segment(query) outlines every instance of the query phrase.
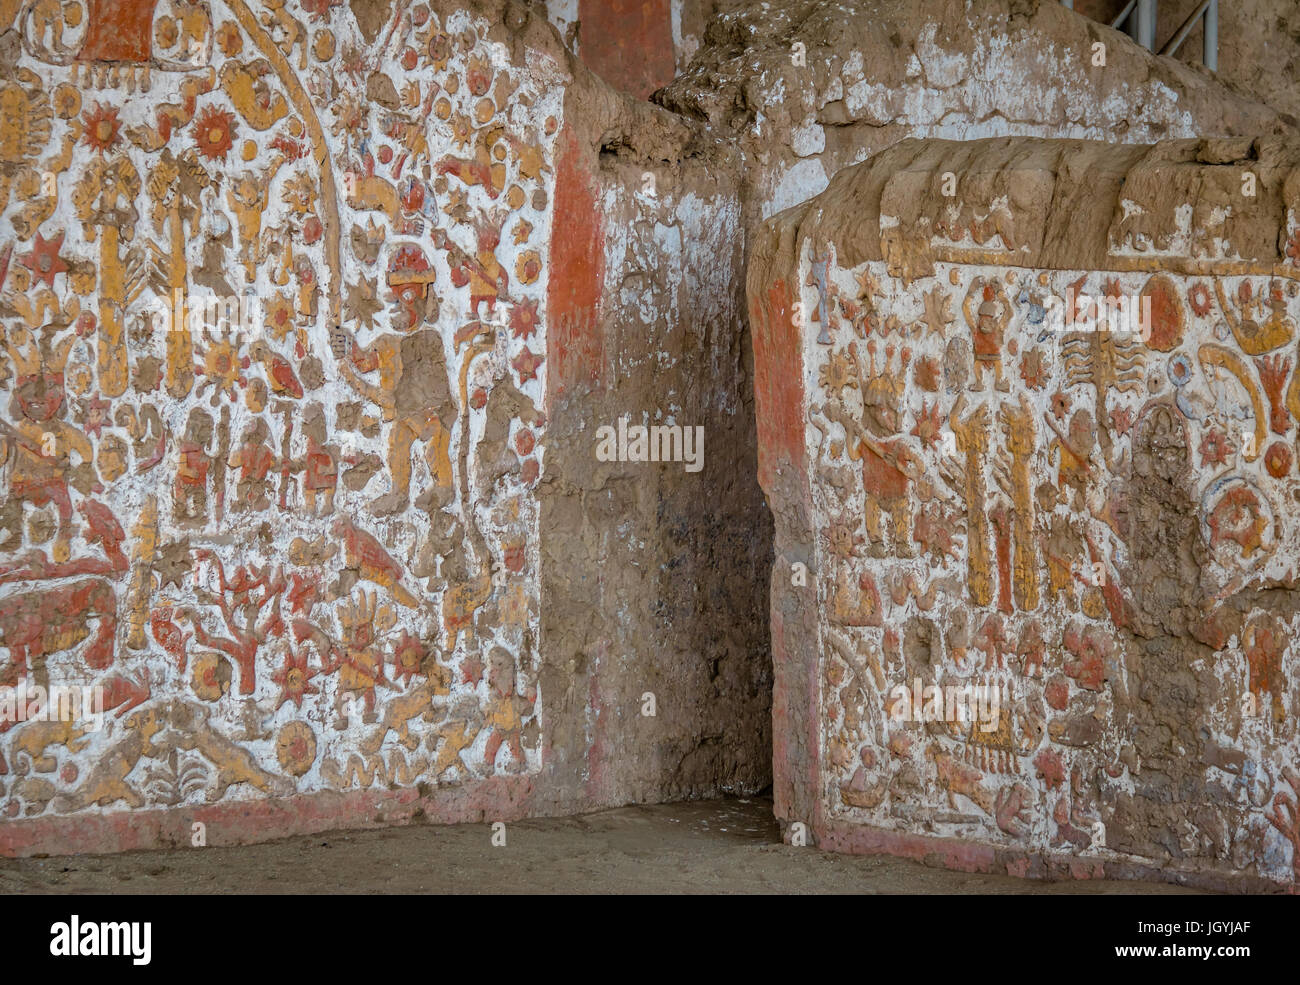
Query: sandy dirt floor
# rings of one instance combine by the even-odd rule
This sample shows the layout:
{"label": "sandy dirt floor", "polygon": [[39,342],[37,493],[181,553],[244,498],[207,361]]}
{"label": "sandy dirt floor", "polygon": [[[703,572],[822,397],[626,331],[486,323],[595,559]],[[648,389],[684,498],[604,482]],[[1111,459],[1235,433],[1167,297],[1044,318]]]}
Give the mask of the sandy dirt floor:
{"label": "sandy dirt floor", "polygon": [[290,838],[260,845],[0,861],[0,893],[517,893],[907,893],[1162,894],[1188,892],[1170,885],[1106,881],[1048,883],[996,876],[955,873],[904,860],[842,856],[782,845],[769,800],[759,798],[631,807],[574,817],[517,822],[507,826],[505,847],[492,847],[490,825],[418,826]]}

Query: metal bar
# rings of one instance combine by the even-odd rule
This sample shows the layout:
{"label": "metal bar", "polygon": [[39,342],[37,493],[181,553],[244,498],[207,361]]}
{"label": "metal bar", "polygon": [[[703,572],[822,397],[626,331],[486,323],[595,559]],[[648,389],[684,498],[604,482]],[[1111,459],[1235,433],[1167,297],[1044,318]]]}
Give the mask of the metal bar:
{"label": "metal bar", "polygon": [[1154,50],[1157,21],[1157,0],[1139,0],[1137,11],[1137,40],[1140,45],[1148,50]]}
{"label": "metal bar", "polygon": [[1219,7],[1218,0],[1209,0],[1205,15],[1203,58],[1205,67],[1214,72],[1218,72],[1218,49]]}
{"label": "metal bar", "polygon": [[1112,21],[1110,26],[1115,29],[1119,29],[1129,17],[1129,16],[1137,4],[1137,0],[1130,0],[1117,17]]}
{"label": "metal bar", "polygon": [[1176,53],[1182,43],[1195,27],[1198,21],[1210,6],[1213,0],[1203,0],[1196,9],[1192,12],[1167,43],[1158,53],[1163,56],[1171,56]]}

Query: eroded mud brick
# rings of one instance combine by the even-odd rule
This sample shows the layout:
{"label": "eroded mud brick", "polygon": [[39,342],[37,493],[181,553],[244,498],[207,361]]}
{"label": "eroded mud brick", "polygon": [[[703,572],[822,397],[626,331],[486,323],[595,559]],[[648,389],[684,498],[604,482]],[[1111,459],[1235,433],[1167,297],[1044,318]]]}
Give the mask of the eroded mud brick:
{"label": "eroded mud brick", "polygon": [[[662,105],[703,121],[745,150],[752,211],[765,218],[823,191],[832,175],[910,136],[965,140],[1000,136],[1026,136],[1148,143],[1163,139],[1293,132],[1295,121],[1244,95],[1212,76],[1143,49],[1124,34],[1051,0],[848,0],[832,4],[804,0],[727,4],[709,21],[689,66],[653,98]],[[1266,18],[1264,10],[1251,7],[1250,17]]]}
{"label": "eroded mud brick", "polygon": [[[0,391],[0,853],[19,854],[243,842],[307,831],[408,820],[492,820],[765,786],[767,728],[722,737],[715,716],[766,719],[766,634],[754,571],[765,541],[750,534],[757,505],[751,417],[743,400],[741,259],[729,165],[697,126],[615,93],[566,52],[543,14],[518,3],[80,0],[0,4]],[[595,429],[624,415],[660,412],[709,429],[711,458],[701,473],[595,459]],[[721,475],[722,502],[705,515],[702,490]],[[691,367],[714,367],[698,387]]]}
{"label": "eroded mud brick", "polygon": [[836,176],[823,194],[768,221],[755,247],[747,284],[755,347],[760,479],[777,523],[772,595],[777,813],[789,829],[828,849],[912,855],[967,869],[1035,875],[1156,876],[1211,886],[1294,885],[1300,869],[1300,738],[1298,428],[1300,417],[1300,146],[1279,139],[1180,141],[1138,146],[1012,138],[968,142],[906,141]]}

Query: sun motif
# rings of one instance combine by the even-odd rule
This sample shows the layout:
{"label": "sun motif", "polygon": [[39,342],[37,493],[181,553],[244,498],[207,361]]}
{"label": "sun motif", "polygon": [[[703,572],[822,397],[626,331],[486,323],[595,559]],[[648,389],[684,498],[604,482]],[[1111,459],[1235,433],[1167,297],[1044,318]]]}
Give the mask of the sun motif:
{"label": "sun motif", "polygon": [[823,541],[827,549],[836,557],[845,561],[861,556],[865,540],[857,531],[857,522],[847,514],[834,518],[822,532]]}
{"label": "sun motif", "polygon": [[235,119],[232,113],[208,105],[196,120],[193,127],[195,140],[199,153],[209,160],[224,159],[233,144],[235,136]]}
{"label": "sun motif", "polygon": [[70,119],[80,113],[82,105],[81,95],[77,88],[67,83],[63,83],[55,88],[53,100],[53,106],[60,119]]}
{"label": "sun motif", "polygon": [[316,758],[317,744],[315,734],[307,723],[299,721],[293,721],[286,724],[277,737],[276,746],[277,760],[284,771],[296,777],[300,777],[309,771]]}
{"label": "sun motif", "polygon": [[436,30],[431,32],[425,46],[425,51],[431,65],[438,71],[444,71],[453,53],[452,43],[450,37],[441,31]]}
{"label": "sun motif", "polygon": [[1209,288],[1204,282],[1198,282],[1190,287],[1188,291],[1189,302],[1196,315],[1203,317],[1211,311],[1212,298]]}
{"label": "sun motif", "polygon": [[292,298],[281,293],[272,295],[264,310],[263,323],[277,342],[282,342],[294,328],[295,316]]}
{"label": "sun motif", "polygon": [[846,350],[832,353],[819,372],[819,386],[831,392],[837,394],[845,388],[859,388],[856,356],[853,350]]}
{"label": "sun motif", "polygon": [[417,637],[413,636],[403,629],[393,646],[394,679],[408,683],[412,676],[425,676],[423,666],[427,651],[425,644]]}
{"label": "sun motif", "polygon": [[526,299],[512,307],[509,317],[509,324],[514,338],[526,340],[535,334],[540,320],[536,300]]}
{"label": "sun motif", "polygon": [[285,664],[280,670],[272,675],[272,680],[280,686],[281,690],[276,709],[292,699],[296,707],[301,708],[302,701],[305,696],[319,693],[319,689],[309,681],[318,673],[308,666],[309,651],[305,649],[299,654],[295,654],[291,648],[287,648],[285,656]]}
{"label": "sun motif", "polygon": [[118,117],[118,108],[96,102],[93,109],[86,112],[82,118],[84,139],[91,148],[102,156],[112,151],[119,139],[122,124]]}
{"label": "sun motif", "polygon": [[228,399],[235,400],[237,387],[244,388],[248,382],[243,372],[252,364],[249,357],[241,354],[242,339],[236,336],[233,341],[215,340],[206,328],[203,334],[208,344],[196,353],[202,361],[195,366],[195,374],[204,377],[197,389],[212,388],[214,404],[217,393],[224,392]]}
{"label": "sun motif", "polygon": [[537,251],[529,250],[521,253],[516,262],[516,275],[520,283],[527,285],[536,282],[541,272],[541,259]]}
{"label": "sun motif", "polygon": [[452,129],[453,140],[458,148],[468,147],[473,138],[473,126],[468,116],[461,113],[455,113],[450,120]]}

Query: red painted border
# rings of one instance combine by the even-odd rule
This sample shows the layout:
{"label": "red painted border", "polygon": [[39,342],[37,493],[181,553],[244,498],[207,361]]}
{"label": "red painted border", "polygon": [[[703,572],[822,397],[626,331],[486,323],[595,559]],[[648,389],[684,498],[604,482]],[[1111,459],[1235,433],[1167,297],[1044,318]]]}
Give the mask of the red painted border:
{"label": "red painted border", "polygon": [[1104,879],[1157,881],[1212,891],[1239,893],[1245,892],[1299,895],[1300,887],[1252,875],[1171,869],[1154,864],[1083,858],[1063,853],[1018,851],[978,842],[886,830],[839,820],[827,820],[815,831],[819,848],[829,851],[863,855],[885,855],[909,859],[945,869],[974,873],[998,874],[1051,881]]}
{"label": "red painted border", "polygon": [[193,822],[204,823],[207,846],[252,844],[291,836],[345,829],[367,829],[415,822],[456,823],[518,819],[581,810],[583,805],[542,802],[532,776],[489,778],[424,794],[417,788],[314,793],[276,799],[262,799],[139,811],[125,809],[96,814],[82,814],[7,821],[0,825],[0,856],[15,857],[115,852],[191,846]]}
{"label": "red painted border", "polygon": [[567,122],[560,132],[557,150],[555,195],[547,301],[547,325],[548,389],[556,396],[576,384],[601,385],[604,360],[603,339],[598,318],[605,273],[605,239],[603,215],[598,205],[598,184],[591,168],[591,152],[585,151]]}
{"label": "red painted border", "polygon": [[803,412],[804,401],[802,340],[800,330],[794,325],[788,288],[784,279],[777,279],[766,289],[764,298],[751,301],[751,328],[754,352],[755,398],[758,438],[759,483],[771,495],[775,488],[777,469],[794,468],[799,481],[806,478]]}
{"label": "red painted border", "polygon": [[581,0],[579,11],[579,53],[584,63],[612,85],[642,99],[671,82],[676,75],[676,57],[672,33],[670,0]]}
{"label": "red painted border", "polygon": [[821,822],[819,742],[819,665],[815,573],[811,572],[808,588],[791,592],[788,586],[792,563],[801,562],[813,569],[810,490],[805,439],[803,333],[795,321],[791,293],[784,278],[765,279],[751,267],[750,300],[759,481],[770,505],[775,503],[776,549],[773,567],[770,612],[773,666],[773,787],[775,816],[787,822],[811,824],[815,831]]}

